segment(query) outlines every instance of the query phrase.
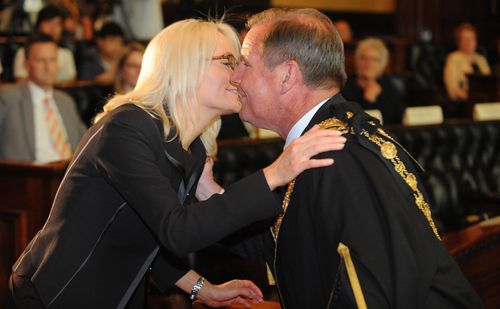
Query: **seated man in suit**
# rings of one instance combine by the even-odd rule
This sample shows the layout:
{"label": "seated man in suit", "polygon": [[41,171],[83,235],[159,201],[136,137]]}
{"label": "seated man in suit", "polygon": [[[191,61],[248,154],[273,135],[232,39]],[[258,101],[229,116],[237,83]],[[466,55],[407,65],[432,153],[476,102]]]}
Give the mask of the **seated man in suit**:
{"label": "seated man in suit", "polygon": [[0,160],[13,160],[34,161],[40,163],[69,159],[78,144],[86,129],[77,112],[74,100],[66,94],[53,89],[53,85],[56,79],[57,69],[57,43],[50,37],[43,34],[37,34],[29,39],[25,47],[26,52],[25,67],[28,72],[28,80],[9,88],[1,89],[0,94]]}

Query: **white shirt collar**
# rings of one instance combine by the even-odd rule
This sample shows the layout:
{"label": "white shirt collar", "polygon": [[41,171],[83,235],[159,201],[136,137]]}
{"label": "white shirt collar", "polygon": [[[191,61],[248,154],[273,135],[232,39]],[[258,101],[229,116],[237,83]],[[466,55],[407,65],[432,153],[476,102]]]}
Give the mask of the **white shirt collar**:
{"label": "white shirt collar", "polygon": [[289,132],[287,136],[284,148],[285,148],[295,139],[302,135],[303,132],[315,114],[324,103],[325,103],[332,97],[328,97],[328,98],[322,101],[316,105],[312,108],[297,121],[293,126]]}
{"label": "white shirt collar", "polygon": [[42,99],[42,101],[45,96],[49,96],[51,99],[52,97],[52,89],[51,89],[48,91],[46,91],[31,81],[28,81],[27,84],[29,88],[30,92],[32,96],[32,100]]}

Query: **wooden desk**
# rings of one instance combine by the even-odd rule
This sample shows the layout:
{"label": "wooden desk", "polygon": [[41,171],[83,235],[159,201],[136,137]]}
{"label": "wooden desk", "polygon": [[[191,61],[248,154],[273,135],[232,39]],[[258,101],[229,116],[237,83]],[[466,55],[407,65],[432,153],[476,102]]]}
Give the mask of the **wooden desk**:
{"label": "wooden desk", "polygon": [[35,165],[30,163],[13,161],[0,161],[0,288],[0,308],[3,308],[9,292],[7,283],[11,272],[11,267],[31,239],[43,225],[49,213],[57,189],[66,169],[68,161],[42,165]]}
{"label": "wooden desk", "polygon": [[486,221],[457,232],[448,234],[443,237],[443,243],[455,258],[464,274],[478,293],[484,302],[486,308],[500,308],[500,217],[492,219],[496,221]]}

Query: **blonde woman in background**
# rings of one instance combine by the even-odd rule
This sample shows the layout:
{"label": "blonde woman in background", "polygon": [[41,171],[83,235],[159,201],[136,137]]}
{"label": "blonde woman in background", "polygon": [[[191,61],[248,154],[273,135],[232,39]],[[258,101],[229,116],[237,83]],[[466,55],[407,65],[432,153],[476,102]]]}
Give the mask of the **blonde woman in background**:
{"label": "blonde woman in background", "polygon": [[247,305],[245,299],[259,302],[263,300],[260,290],[250,281],[236,280],[220,285],[213,285],[195,272],[183,265],[179,259],[188,253],[205,247],[252,222],[275,216],[282,210],[272,191],[292,180],[304,169],[333,164],[331,159],[311,159],[316,153],[343,148],[344,138],[334,131],[314,129],[290,145],[274,163],[208,198],[211,183],[197,184],[206,164],[205,172],[210,171],[211,161],[205,164],[207,156],[216,156],[216,138],[220,115],[238,112],[241,106],[236,89],[230,80],[239,52],[238,36],[231,27],[221,22],[190,19],[174,23],[159,33],[147,46],[137,84],[132,91],[112,98],[82,140],[60,186],[47,222],[14,265],[10,283],[17,306],[24,308],[143,308],[147,282],[153,281],[162,292],[175,285],[187,293],[191,300],[198,299],[211,306],[222,306],[234,303]]}

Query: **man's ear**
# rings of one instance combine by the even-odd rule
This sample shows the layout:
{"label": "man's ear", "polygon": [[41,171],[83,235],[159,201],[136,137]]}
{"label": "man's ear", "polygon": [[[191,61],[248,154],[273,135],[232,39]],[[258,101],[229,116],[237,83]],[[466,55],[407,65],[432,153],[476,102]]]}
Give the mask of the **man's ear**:
{"label": "man's ear", "polygon": [[293,87],[302,77],[299,66],[297,62],[292,60],[289,60],[282,64],[282,69],[281,67],[282,73],[281,78],[280,93],[283,94],[287,92],[293,88]]}

